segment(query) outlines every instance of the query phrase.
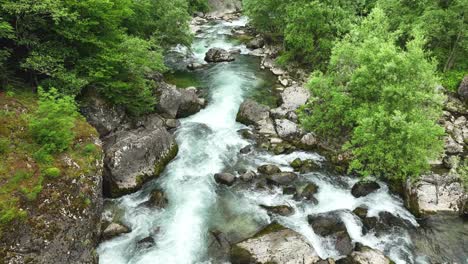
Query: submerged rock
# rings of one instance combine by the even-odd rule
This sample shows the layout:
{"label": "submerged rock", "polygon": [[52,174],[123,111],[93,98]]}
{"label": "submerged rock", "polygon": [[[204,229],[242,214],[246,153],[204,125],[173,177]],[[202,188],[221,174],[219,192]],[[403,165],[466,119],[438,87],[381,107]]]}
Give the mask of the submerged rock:
{"label": "submerged rock", "polygon": [[366,196],[371,193],[379,189],[380,189],[380,185],[377,182],[373,181],[368,181],[362,180],[364,181],[360,181],[353,185],[351,192],[353,196],[357,198],[361,197]]}
{"label": "submerged rock", "polygon": [[252,171],[248,171],[244,173],[239,177],[244,181],[247,182],[252,180],[256,177],[256,173]]}
{"label": "submerged rock", "polygon": [[210,62],[227,62],[234,61],[235,59],[233,55],[230,52],[220,48],[212,48],[206,53],[205,57],[205,61]]}
{"label": "submerged rock", "polygon": [[318,187],[319,188],[315,183],[309,183],[298,193],[297,197],[302,198],[313,202],[316,203],[317,201],[315,197],[315,195],[318,191]]}
{"label": "submerged rock", "polygon": [[249,145],[245,147],[240,150],[240,153],[243,154],[247,154],[251,152],[252,152],[253,148],[253,146],[251,145]]}
{"label": "submerged rock", "polygon": [[261,207],[268,211],[269,213],[276,214],[283,216],[288,216],[294,214],[294,208],[291,207],[286,205],[270,206],[264,205],[260,205],[260,207]]}
{"label": "submerged rock", "polygon": [[215,180],[217,183],[226,185],[231,186],[233,185],[236,179],[236,178],[233,174],[227,173],[218,173],[214,175]]}
{"label": "submerged rock", "polygon": [[102,240],[108,240],[121,235],[127,233],[131,232],[130,228],[122,224],[116,223],[112,223],[108,225],[102,233]]}
{"label": "submerged rock", "polygon": [[321,259],[313,248],[302,235],[292,230],[275,223],[272,223],[264,229],[251,238],[236,244],[231,249],[231,255],[230,259],[232,264],[261,264],[276,263],[287,264],[310,263],[315,263]]}
{"label": "submerged rock", "polygon": [[149,236],[150,237],[147,237],[138,241],[136,245],[138,251],[139,250],[144,250],[153,247],[155,245],[155,241],[153,237]]}
{"label": "submerged rock", "polygon": [[150,197],[150,199],[144,203],[145,206],[157,208],[165,208],[168,203],[168,201],[163,191],[158,189],[152,191]]}
{"label": "submerged rock", "polygon": [[354,248],[354,246],[345,226],[344,222],[339,218],[339,212],[331,212],[327,213],[323,213],[315,215],[308,215],[308,221],[311,226],[316,234],[325,237],[333,237],[335,244],[335,249],[342,255],[347,255],[351,253]]}

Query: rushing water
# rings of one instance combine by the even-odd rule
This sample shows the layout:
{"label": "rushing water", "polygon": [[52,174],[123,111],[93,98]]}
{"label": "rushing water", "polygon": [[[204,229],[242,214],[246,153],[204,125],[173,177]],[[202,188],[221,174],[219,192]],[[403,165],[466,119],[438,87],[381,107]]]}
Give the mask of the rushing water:
{"label": "rushing water", "polygon": [[[245,47],[230,40],[228,35],[232,28],[245,23],[245,18],[234,22],[220,22],[206,25],[198,36],[192,48],[193,54],[183,57],[202,62],[205,52],[212,47],[220,47],[226,49],[242,49],[235,62],[211,65],[196,73],[199,80],[205,87],[209,96],[209,104],[205,109],[194,115],[181,121],[181,125],[176,134],[179,150],[177,158],[169,164],[160,179],[149,183],[139,192],[108,202],[106,213],[111,217],[117,217],[131,228],[132,232],[103,243],[98,248],[100,263],[105,264],[137,263],[141,264],[154,263],[168,264],[221,263],[221,259],[215,259],[208,242],[211,230],[218,230],[235,239],[243,239],[255,233],[261,227],[274,220],[303,234],[322,258],[339,257],[331,242],[316,235],[306,221],[309,214],[341,210],[340,214],[353,241],[381,250],[398,263],[426,263],[426,259],[417,253],[411,238],[415,236],[413,231],[396,228],[385,234],[363,233],[361,221],[348,211],[365,204],[369,209],[369,216],[376,216],[381,212],[386,211],[408,222],[414,227],[419,226],[415,218],[405,210],[398,198],[391,195],[385,185],[375,193],[356,199],[350,193],[350,188],[357,180],[328,174],[325,170],[299,176],[302,183],[313,182],[319,186],[316,205],[302,201],[295,201],[291,195],[283,195],[280,188],[257,190],[244,186],[229,188],[219,186],[214,182],[213,174],[223,171],[235,172],[244,169],[254,169],[260,165],[268,163],[276,164],[286,171],[292,170],[288,163],[296,158],[313,159],[319,162],[327,162],[316,153],[296,152],[286,155],[275,155],[257,150],[247,155],[240,155],[238,150],[251,143],[241,137],[237,131],[246,127],[234,121],[239,107],[244,98],[254,95],[268,96],[255,91],[265,88],[265,83],[272,83],[274,77],[259,69],[259,60],[249,56]],[[163,188],[169,201],[167,208],[160,210],[150,209],[142,205],[149,197],[149,193],[156,188]],[[295,208],[293,216],[271,218],[260,206],[287,204]],[[151,248],[139,249],[136,242],[151,235],[157,243]],[[180,49],[180,53],[189,54],[188,50]],[[440,253],[448,252],[442,249]]]}

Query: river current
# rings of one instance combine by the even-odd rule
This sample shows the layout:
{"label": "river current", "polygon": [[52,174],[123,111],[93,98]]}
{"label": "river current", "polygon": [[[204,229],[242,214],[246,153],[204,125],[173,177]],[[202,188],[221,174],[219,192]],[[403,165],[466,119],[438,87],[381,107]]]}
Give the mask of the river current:
{"label": "river current", "polygon": [[[206,92],[208,101],[207,107],[198,113],[182,120],[175,136],[179,146],[179,153],[158,179],[146,184],[141,191],[121,198],[107,201],[105,215],[118,215],[123,222],[131,228],[132,232],[102,243],[98,248],[99,260],[101,264],[147,264],[151,263],[172,264],[217,263],[227,261],[210,250],[211,231],[217,230],[235,238],[242,239],[254,234],[264,225],[274,220],[304,235],[322,258],[339,257],[331,242],[316,235],[307,222],[307,215],[338,210],[353,241],[381,250],[396,263],[429,263],[429,252],[419,253],[412,234],[419,225],[415,218],[404,207],[401,200],[391,194],[383,183],[378,191],[365,197],[355,198],[350,194],[350,188],[358,179],[333,175],[325,170],[300,175],[301,181],[318,184],[317,205],[307,202],[294,200],[292,195],[284,195],[280,188],[256,190],[243,186],[231,188],[221,187],[215,183],[213,175],[219,172],[255,169],[262,164],[275,164],[285,171],[293,171],[289,164],[294,158],[313,159],[320,163],[326,163],[325,159],[316,153],[296,152],[285,155],[275,155],[257,149],[246,156],[238,153],[240,149],[252,143],[242,137],[238,131],[247,127],[235,121],[239,106],[245,98],[260,94],[255,89],[265,89],[265,83],[272,83],[275,77],[260,69],[258,59],[248,55],[247,48],[229,36],[232,28],[244,25],[247,19],[243,18],[232,22],[220,21],[204,25],[198,34],[191,50],[179,48],[180,58],[202,62],[208,48],[241,49],[234,62],[210,65],[196,73]],[[377,216],[381,212],[388,212],[410,223],[411,229],[396,228],[385,234],[363,233],[362,224],[358,218],[349,212],[359,206],[369,207],[368,216]],[[142,205],[149,197],[150,192],[157,188],[164,190],[169,202],[166,208],[159,210],[151,209]],[[287,204],[295,208],[295,214],[285,217],[280,216],[270,217],[260,205],[278,205]],[[154,247],[139,249],[136,242],[151,235],[156,240]],[[424,248],[426,244],[423,239],[418,239]]]}

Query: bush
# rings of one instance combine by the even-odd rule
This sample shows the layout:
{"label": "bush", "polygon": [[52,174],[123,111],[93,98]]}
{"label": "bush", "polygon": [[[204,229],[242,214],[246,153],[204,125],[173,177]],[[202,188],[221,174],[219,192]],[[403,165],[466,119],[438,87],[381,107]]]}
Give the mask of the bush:
{"label": "bush", "polygon": [[74,134],[72,130],[77,116],[77,108],[73,98],[69,96],[60,96],[56,89],[52,88],[48,93],[39,88],[39,96],[40,96],[38,109],[31,118],[29,125],[32,135],[36,142],[42,146],[40,155],[42,156],[48,153],[57,153],[66,150],[70,145],[74,138]]}
{"label": "bush", "polygon": [[9,148],[9,146],[10,144],[8,139],[6,138],[0,138],[0,154],[3,154],[7,152]]}
{"label": "bush", "polygon": [[55,167],[51,167],[44,170],[44,175],[52,178],[57,178],[61,173],[60,169],[59,169]]}
{"label": "bush", "polygon": [[437,158],[443,148],[442,137],[445,131],[436,123],[442,112],[441,108],[443,96],[435,89],[438,83],[435,63],[426,59],[427,55],[423,51],[424,42],[417,32],[403,50],[397,43],[398,35],[390,31],[388,21],[381,9],[374,9],[373,13],[343,39],[334,46],[327,74],[315,72],[309,84],[312,92],[319,98],[306,106],[300,115],[302,124],[307,128],[325,136],[335,137],[344,133],[350,133],[351,138],[345,147],[353,152],[353,160],[350,168],[365,176],[373,176],[404,180],[409,177],[415,177],[429,168],[429,160]]}

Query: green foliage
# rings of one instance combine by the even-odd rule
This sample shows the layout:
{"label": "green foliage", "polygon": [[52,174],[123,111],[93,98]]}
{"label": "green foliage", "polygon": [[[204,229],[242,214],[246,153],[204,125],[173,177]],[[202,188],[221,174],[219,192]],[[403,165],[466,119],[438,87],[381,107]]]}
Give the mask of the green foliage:
{"label": "green foliage", "polygon": [[60,176],[61,172],[59,168],[53,167],[49,167],[51,168],[48,168],[44,170],[44,174],[45,176],[53,178],[58,178],[56,177]]}
{"label": "green foliage", "polygon": [[75,120],[77,116],[77,108],[73,97],[69,96],[59,96],[58,91],[53,88],[48,92],[43,91],[42,88],[39,88],[39,95],[40,97],[38,109],[31,119],[29,126],[34,139],[42,146],[42,150],[48,153],[56,153],[66,150],[70,145],[74,137],[73,129]]}
{"label": "green foliage", "polygon": [[209,7],[208,0],[188,0],[189,9],[189,13],[194,14],[192,13],[199,12],[205,12],[209,11]]}
{"label": "green foliage", "polygon": [[6,138],[1,137],[0,140],[0,154],[4,154],[5,153],[9,150],[10,144],[8,139]]}
{"label": "green foliage", "polygon": [[327,0],[323,1],[289,0],[285,1],[273,0],[243,0],[245,12],[251,19],[252,23],[258,30],[269,38],[274,41],[282,42],[284,50],[278,61],[279,63],[298,62],[307,66],[312,66],[317,69],[323,68],[326,64],[330,55],[331,49],[335,40],[341,38],[344,34],[348,32],[352,24],[357,22],[360,16],[364,16],[369,12],[375,1],[355,1]]}
{"label": "green foliage", "polygon": [[448,71],[443,73],[441,82],[442,86],[450,91],[455,92],[457,92],[461,82],[466,74],[467,74],[467,72],[462,70],[450,70]]}
{"label": "green foliage", "polygon": [[415,29],[426,35],[427,41],[426,46],[438,60],[440,70],[445,71],[452,69],[468,69],[468,63],[466,59],[468,56],[468,41],[466,35],[468,31],[466,11],[468,8],[468,2],[464,0],[449,0],[445,1],[435,0],[413,1],[387,0],[379,0],[377,5],[385,11],[390,21],[392,29],[398,29],[403,32],[402,39],[403,44]]}
{"label": "green foliage", "polygon": [[309,86],[318,99],[309,103],[300,114],[301,121],[306,128],[327,136],[336,136],[343,132],[351,132],[351,138],[346,146],[352,151],[354,159],[350,167],[365,176],[373,175],[380,177],[403,179],[416,176],[428,168],[429,160],[436,157],[442,149],[443,144],[440,138],[443,134],[443,129],[437,125],[437,120],[441,113],[442,96],[435,88],[438,82],[435,71],[435,63],[427,60],[423,49],[424,41],[417,33],[403,50],[397,44],[398,34],[392,33],[386,17],[382,10],[374,9],[373,13],[358,26],[354,27],[349,34],[336,44],[333,49],[327,74],[316,72],[312,76]]}
{"label": "green foliage", "polygon": [[[188,12],[189,6],[187,0],[164,1],[160,0],[93,0],[71,1],[47,0],[43,1],[15,0],[13,1],[0,1],[0,37],[0,81],[7,82],[9,77],[1,75],[10,72],[22,72],[21,76],[32,76],[30,82],[37,83],[46,88],[59,87],[61,93],[69,95],[78,95],[85,88],[98,90],[113,103],[126,107],[129,112],[136,115],[153,110],[155,98],[152,92],[152,83],[148,77],[150,73],[164,71],[162,48],[176,44],[189,44],[192,39],[188,24],[190,17]],[[5,64],[6,58],[12,58],[12,63]],[[192,3],[201,5],[202,1]]]}

